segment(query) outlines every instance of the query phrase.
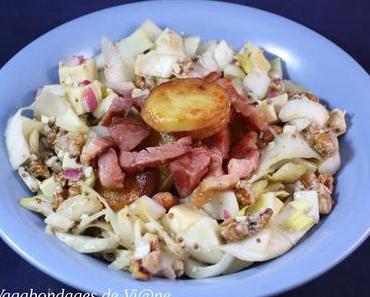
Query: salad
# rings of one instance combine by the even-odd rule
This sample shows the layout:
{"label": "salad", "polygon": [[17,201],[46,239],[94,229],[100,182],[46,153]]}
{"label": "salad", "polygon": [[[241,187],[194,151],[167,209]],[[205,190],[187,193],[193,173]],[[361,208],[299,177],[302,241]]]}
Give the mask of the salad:
{"label": "salad", "polygon": [[101,40],[101,53],[93,57],[79,54],[59,63],[59,83],[40,87],[31,105],[21,108],[9,119],[5,135],[10,163],[33,194],[19,201],[22,206],[43,216],[47,232],[78,252],[92,255],[108,261],[111,269],[129,271],[135,279],[147,280],[154,276],[204,278],[236,272],[257,262],[266,261],[286,253],[314,226],[333,209],[334,175],[340,167],[338,137],[346,132],[345,113],[338,109],[331,110],[312,92],[283,77],[283,62],[278,58],[269,61],[261,48],[248,42],[237,52],[224,40],[203,42],[198,36],[185,36],[167,28],[162,29],[148,19],[129,36],[115,43],[106,37]]}

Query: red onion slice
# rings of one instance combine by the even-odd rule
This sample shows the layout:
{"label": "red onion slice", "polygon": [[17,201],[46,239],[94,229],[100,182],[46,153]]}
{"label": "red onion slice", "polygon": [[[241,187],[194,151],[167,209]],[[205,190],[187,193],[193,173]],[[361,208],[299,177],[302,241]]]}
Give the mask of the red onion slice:
{"label": "red onion slice", "polygon": [[231,217],[230,212],[226,209],[224,209],[223,212],[223,219],[225,220],[230,218]]}
{"label": "red onion slice", "polygon": [[91,112],[95,111],[96,107],[97,109],[98,104],[94,91],[90,88],[89,88],[86,93],[85,98],[86,103],[88,111]]}
{"label": "red onion slice", "polygon": [[79,83],[80,86],[85,86],[90,84],[91,82],[89,80],[85,80]]}
{"label": "red onion slice", "polygon": [[81,170],[79,169],[67,169],[63,170],[63,177],[66,179],[74,181],[78,181],[80,179],[81,175]]}

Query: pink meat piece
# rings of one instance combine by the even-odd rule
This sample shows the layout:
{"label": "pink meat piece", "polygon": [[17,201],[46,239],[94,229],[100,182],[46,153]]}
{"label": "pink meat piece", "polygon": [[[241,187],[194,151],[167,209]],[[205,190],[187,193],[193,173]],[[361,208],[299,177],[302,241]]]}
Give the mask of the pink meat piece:
{"label": "pink meat piece", "polygon": [[118,189],[123,188],[123,183],[125,175],[120,168],[117,155],[114,149],[110,148],[110,149],[100,156],[98,160],[98,174],[101,185],[106,188],[111,189]]}
{"label": "pink meat piece", "polygon": [[142,96],[141,96],[133,98],[133,103],[134,107],[138,109],[139,110],[141,110],[146,100],[149,96],[150,95],[144,95]]}
{"label": "pink meat piece", "polygon": [[136,122],[132,121],[127,121],[126,123],[122,122],[123,123],[112,124],[109,128],[110,134],[114,141],[121,151],[130,151],[142,142],[150,133],[148,129],[139,121]]}
{"label": "pink meat piece", "polygon": [[169,168],[175,184],[176,188],[181,196],[184,197],[190,194],[195,188],[199,183],[204,176],[208,171],[208,166],[210,162],[211,158],[209,150],[202,147],[192,149],[190,152],[175,160],[170,163]]}
{"label": "pink meat piece", "polygon": [[234,188],[239,179],[237,176],[230,174],[223,174],[225,175],[218,176],[214,176],[206,178],[201,182],[200,187],[201,192],[223,191],[225,191]]}
{"label": "pink meat piece", "polygon": [[200,188],[202,192],[216,191],[223,191],[228,190],[234,188],[237,183],[240,179],[247,178],[257,169],[259,164],[260,158],[260,152],[257,150],[253,150],[247,153],[246,153],[243,159],[231,159],[228,164],[228,174],[218,176],[214,176],[206,178],[201,182]]}
{"label": "pink meat piece", "polygon": [[232,147],[230,154],[230,158],[235,158],[240,159],[244,158],[245,154],[251,151],[252,150],[258,150],[258,148],[256,144],[257,138],[257,133],[253,131],[249,131],[251,132],[246,133],[242,138],[236,145]]}
{"label": "pink meat piece", "polygon": [[260,153],[258,150],[254,150],[245,154],[244,158],[242,159],[236,159],[234,158],[229,161],[228,166],[228,173],[238,177],[238,179],[246,178],[250,176],[257,168],[259,164],[260,160]]}
{"label": "pink meat piece", "polygon": [[230,148],[230,132],[228,127],[226,124],[226,126],[222,128],[219,132],[203,141],[206,146],[211,149],[215,149],[219,150],[222,154],[223,158],[227,158]]}
{"label": "pink meat piece", "polygon": [[222,72],[218,71],[213,71],[207,74],[207,75],[203,77],[204,80],[210,83],[216,82],[217,80],[221,78],[222,74]]}
{"label": "pink meat piece", "polygon": [[108,136],[103,136],[105,137],[98,137],[92,138],[89,142],[84,145],[80,158],[81,163],[88,163],[107,150],[111,147],[115,145],[112,138]]}
{"label": "pink meat piece", "polygon": [[106,113],[103,117],[101,121],[101,125],[105,126],[109,126],[113,117],[126,117],[131,109],[132,105],[133,105],[133,101],[131,98],[127,98],[117,97],[112,102],[109,108]]}
{"label": "pink meat piece", "polygon": [[175,142],[156,147],[149,147],[145,149],[138,152],[131,152],[121,151],[120,158],[120,164],[124,171],[129,173],[138,172],[144,170],[145,168],[158,166],[158,165],[167,163],[185,154],[191,150],[192,137],[184,137]]}
{"label": "pink meat piece", "polygon": [[260,131],[264,131],[269,127],[261,111],[255,106],[249,103],[244,96],[239,93],[235,88],[231,80],[225,78],[217,79],[215,83],[227,90],[232,106],[236,112],[237,112],[242,116],[246,123],[250,125],[255,129]]}
{"label": "pink meat piece", "polygon": [[217,176],[223,175],[224,173],[222,165],[223,161],[223,157],[221,152],[219,150],[215,149],[211,150],[210,149],[211,158],[207,175],[206,177]]}

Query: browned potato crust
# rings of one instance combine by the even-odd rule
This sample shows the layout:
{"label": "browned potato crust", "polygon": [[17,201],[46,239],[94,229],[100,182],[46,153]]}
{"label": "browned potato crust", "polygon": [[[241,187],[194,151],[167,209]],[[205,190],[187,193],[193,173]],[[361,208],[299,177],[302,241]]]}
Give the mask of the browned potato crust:
{"label": "browned potato crust", "polygon": [[201,79],[192,78],[190,79],[176,79],[162,84],[154,89],[145,103],[141,112],[142,117],[146,123],[156,130],[162,132],[176,132],[195,131],[210,128],[214,128],[225,122],[229,118],[230,104],[226,90],[221,87],[213,83],[207,82]]}

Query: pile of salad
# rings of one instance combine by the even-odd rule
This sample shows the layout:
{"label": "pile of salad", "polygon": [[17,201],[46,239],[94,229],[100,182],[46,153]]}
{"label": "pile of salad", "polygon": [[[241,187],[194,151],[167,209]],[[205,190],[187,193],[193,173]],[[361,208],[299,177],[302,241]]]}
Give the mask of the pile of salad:
{"label": "pile of salad", "polygon": [[[333,207],[334,175],[340,167],[338,137],[346,132],[345,113],[338,109],[331,110],[310,91],[283,78],[282,61],[278,58],[269,61],[261,48],[249,43],[237,52],[225,40],[202,42],[200,37],[181,35],[170,29],[162,29],[148,19],[131,35],[115,43],[105,37],[101,40],[101,53],[94,57],[78,55],[59,63],[59,84],[45,85],[38,90],[33,104],[20,109],[9,119],[6,131],[6,143],[11,164],[33,195],[20,200],[21,206],[45,216],[45,230],[78,252],[94,255],[110,262],[109,267],[116,270],[129,271],[135,279],[147,280],[154,276],[204,278],[236,272],[258,262],[269,260],[287,252],[324,216],[330,213]],[[32,111],[33,117],[25,117],[25,111]]]}

